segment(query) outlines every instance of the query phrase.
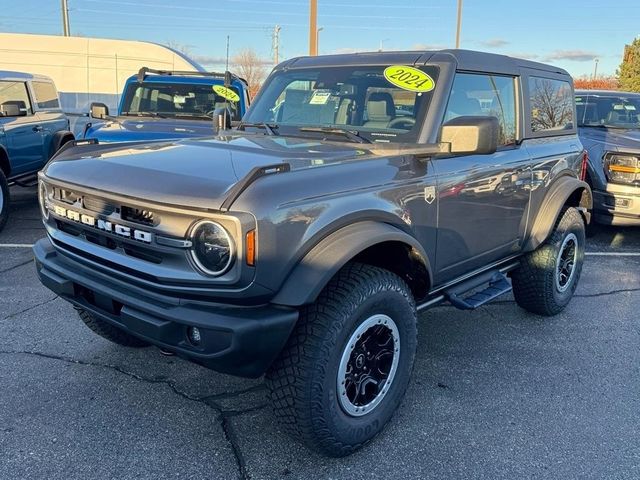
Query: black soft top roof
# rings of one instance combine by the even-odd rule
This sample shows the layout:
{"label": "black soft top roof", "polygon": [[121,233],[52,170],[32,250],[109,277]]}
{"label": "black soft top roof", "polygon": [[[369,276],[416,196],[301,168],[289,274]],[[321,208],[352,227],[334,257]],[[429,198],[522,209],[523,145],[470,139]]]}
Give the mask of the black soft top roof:
{"label": "black soft top roof", "polygon": [[462,70],[517,74],[520,68],[525,68],[570,76],[567,72],[561,68],[541,63],[511,57],[504,55],[461,49],[447,49],[434,51],[398,51],[370,52],[347,54],[296,57],[281,63],[275,69],[342,66],[355,65],[392,65],[396,64],[413,65],[421,65],[428,62],[441,61],[457,61],[458,69]]}

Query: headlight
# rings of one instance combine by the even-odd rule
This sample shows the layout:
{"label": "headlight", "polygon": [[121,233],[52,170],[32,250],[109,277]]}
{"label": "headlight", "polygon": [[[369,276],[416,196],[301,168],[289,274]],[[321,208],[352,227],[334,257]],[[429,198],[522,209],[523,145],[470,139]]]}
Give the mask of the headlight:
{"label": "headlight", "polygon": [[191,250],[191,256],[195,264],[203,273],[213,276],[217,276],[221,275],[227,271],[233,263],[235,256],[235,250],[232,238],[228,233],[223,226],[215,222],[206,220],[202,220],[195,224],[192,229],[190,237],[193,243]]}
{"label": "headlight", "polygon": [[41,213],[45,221],[49,219],[48,198],[48,189],[46,184],[42,181],[39,181],[38,194],[39,202]]}
{"label": "headlight", "polygon": [[609,180],[618,183],[633,184],[640,181],[640,158],[637,156],[626,154],[614,154],[610,153],[605,156],[605,171]]}

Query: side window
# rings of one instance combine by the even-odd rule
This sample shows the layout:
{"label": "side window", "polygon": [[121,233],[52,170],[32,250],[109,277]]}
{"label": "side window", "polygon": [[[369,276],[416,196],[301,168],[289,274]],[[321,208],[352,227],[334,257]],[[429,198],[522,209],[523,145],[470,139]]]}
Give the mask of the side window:
{"label": "side window", "polygon": [[569,82],[538,77],[529,77],[529,85],[531,112],[531,131],[536,132],[566,130],[572,130],[574,127],[574,103],[571,86]]}
{"label": "side window", "polygon": [[0,81],[0,116],[24,116],[31,112],[31,103],[27,91],[25,82],[20,82]]}
{"label": "side window", "polygon": [[510,145],[516,143],[517,137],[515,80],[513,77],[483,74],[456,73],[452,90],[447,106],[445,117],[445,122],[460,116],[494,116],[500,121],[500,145]]}
{"label": "side window", "polygon": [[35,81],[32,83],[36,102],[38,108],[58,108],[60,107],[57,94],[55,87],[52,83],[46,82]]}

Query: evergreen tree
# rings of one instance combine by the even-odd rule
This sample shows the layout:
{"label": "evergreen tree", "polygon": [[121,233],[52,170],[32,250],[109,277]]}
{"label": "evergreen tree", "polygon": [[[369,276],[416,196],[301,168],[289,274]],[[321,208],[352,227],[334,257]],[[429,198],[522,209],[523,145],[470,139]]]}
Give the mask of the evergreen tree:
{"label": "evergreen tree", "polygon": [[621,63],[619,70],[620,88],[625,91],[640,92],[640,38],[636,38],[631,45],[626,45],[622,65]]}

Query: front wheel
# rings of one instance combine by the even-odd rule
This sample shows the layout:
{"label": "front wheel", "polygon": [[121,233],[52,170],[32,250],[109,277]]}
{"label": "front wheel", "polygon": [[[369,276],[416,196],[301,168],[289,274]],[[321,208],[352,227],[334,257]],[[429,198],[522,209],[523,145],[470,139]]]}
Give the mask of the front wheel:
{"label": "front wheel", "polygon": [[327,286],[314,304],[304,308],[297,325],[287,344],[267,374],[266,380],[275,414],[288,432],[314,449],[331,456],[342,456],[350,454],[371,440],[382,430],[398,407],[408,384],[414,361],[417,340],[416,311],[413,297],[406,283],[392,272],[367,265],[354,263],[343,268]]}
{"label": "front wheel", "polygon": [[580,277],[584,259],[585,245],[585,225],[581,215],[575,208],[566,208],[562,212],[551,236],[536,250],[527,254],[521,261],[520,267],[512,273],[512,281],[514,297],[519,306],[531,312],[542,315],[549,316],[560,313],[568,304],[574,293]]}
{"label": "front wheel", "polygon": [[10,194],[8,183],[3,171],[0,168],[0,232],[3,229],[8,219],[9,214],[9,210]]}

